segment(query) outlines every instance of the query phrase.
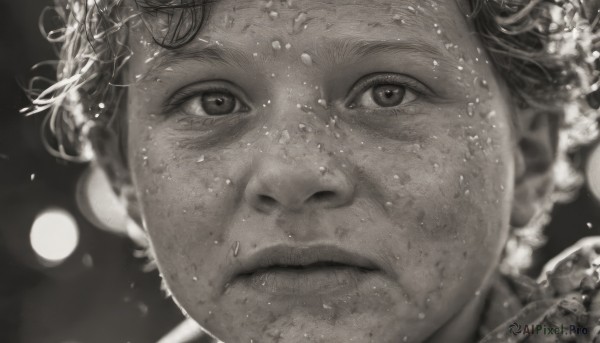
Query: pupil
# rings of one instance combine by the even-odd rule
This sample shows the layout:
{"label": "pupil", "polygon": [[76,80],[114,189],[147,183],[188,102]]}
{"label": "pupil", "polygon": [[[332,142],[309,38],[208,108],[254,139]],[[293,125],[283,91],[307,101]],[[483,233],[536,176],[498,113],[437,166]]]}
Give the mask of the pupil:
{"label": "pupil", "polygon": [[232,94],[224,92],[207,92],[202,95],[201,100],[203,109],[207,115],[224,115],[233,113],[236,107],[236,98]]}
{"label": "pupil", "polygon": [[404,87],[397,85],[389,85],[380,85],[373,88],[372,95],[373,101],[378,105],[382,107],[392,107],[397,106],[401,104],[404,98],[406,91]]}

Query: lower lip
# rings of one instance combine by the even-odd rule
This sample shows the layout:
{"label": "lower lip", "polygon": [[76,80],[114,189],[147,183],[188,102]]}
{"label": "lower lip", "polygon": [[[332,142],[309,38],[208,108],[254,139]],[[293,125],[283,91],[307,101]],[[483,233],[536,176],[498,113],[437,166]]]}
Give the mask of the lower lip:
{"label": "lower lip", "polygon": [[318,267],[302,269],[284,268],[275,268],[260,270],[251,274],[242,276],[238,279],[246,286],[261,292],[276,295],[293,295],[298,296],[334,293],[348,291],[356,289],[358,285],[375,277],[376,271],[347,266],[333,266],[331,267]]}

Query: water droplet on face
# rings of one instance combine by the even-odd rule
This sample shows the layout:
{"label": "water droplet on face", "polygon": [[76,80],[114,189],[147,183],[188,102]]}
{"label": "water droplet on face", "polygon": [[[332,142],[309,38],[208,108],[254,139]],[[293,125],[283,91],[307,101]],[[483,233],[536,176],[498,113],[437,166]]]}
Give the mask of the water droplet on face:
{"label": "water droplet on face", "polygon": [[407,7],[411,12],[415,13],[416,11],[414,7],[413,6],[409,6]]}
{"label": "water droplet on face", "polygon": [[438,61],[434,59],[433,61],[433,65],[435,66],[439,66],[439,62]]}
{"label": "water droplet on face", "polygon": [[274,19],[278,18],[279,15],[277,11],[270,11],[269,13],[269,17],[274,20]]}
{"label": "water droplet on face", "polygon": [[322,107],[327,108],[327,101],[324,99],[318,99],[317,103],[322,106]]}
{"label": "water droplet on face", "polygon": [[231,185],[232,183],[233,182],[229,179],[226,179],[225,182],[227,185]]}
{"label": "water droplet on face", "polygon": [[464,67],[460,65],[458,67],[457,65],[457,69],[460,71],[463,71],[464,69]]}
{"label": "water droplet on face", "polygon": [[301,12],[294,18],[293,23],[293,33],[297,33],[301,31],[304,26],[307,19],[307,13],[305,12]]}
{"label": "water droplet on face", "polygon": [[236,241],[233,246],[232,249],[233,247],[233,256],[236,257],[237,257],[239,252],[240,246],[240,242],[238,241]]}
{"label": "water droplet on face", "polygon": [[272,42],[272,45],[271,43],[273,49],[277,51],[280,50],[281,50],[281,43],[277,40],[276,40]]}
{"label": "water droplet on face", "polygon": [[279,141],[279,144],[285,144],[289,143],[290,139],[291,138],[289,133],[288,130],[283,130],[281,133]]}
{"label": "water droplet on face", "polygon": [[199,163],[204,162],[205,158],[205,156],[203,155],[201,155],[196,162]]}
{"label": "water droplet on face", "polygon": [[592,230],[593,226],[591,222],[587,222],[586,225],[590,230],[591,228]]}
{"label": "water droplet on face", "polygon": [[425,319],[426,315],[425,314],[421,312],[421,313],[418,314],[418,318],[421,320]]}
{"label": "water droplet on face", "polygon": [[475,104],[473,103],[468,103],[467,106],[467,113],[469,117],[472,117],[474,115],[475,109]]}
{"label": "water droplet on face", "polygon": [[301,62],[307,66],[312,66],[312,57],[307,53],[302,53],[300,57],[301,57]]}
{"label": "water droplet on face", "polygon": [[404,336],[403,339],[404,342],[407,342],[408,340],[408,336]]}
{"label": "water droplet on face", "polygon": [[285,46],[286,50],[292,49],[290,48],[293,46],[289,43],[288,42]]}
{"label": "water droplet on face", "polygon": [[393,203],[388,201],[388,202],[385,203],[386,206],[389,207],[393,206]]}
{"label": "water droplet on face", "polygon": [[193,275],[192,280],[196,282],[197,280],[198,282],[198,280],[197,276],[194,276]]}
{"label": "water droplet on face", "polygon": [[327,168],[323,166],[320,166],[319,168],[319,172],[323,175],[327,172]]}

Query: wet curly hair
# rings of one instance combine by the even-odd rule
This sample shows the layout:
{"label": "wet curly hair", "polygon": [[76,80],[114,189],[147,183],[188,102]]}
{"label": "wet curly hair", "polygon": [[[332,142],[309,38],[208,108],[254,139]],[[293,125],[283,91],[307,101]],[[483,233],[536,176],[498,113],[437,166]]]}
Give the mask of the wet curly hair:
{"label": "wet curly hair", "polygon": [[[506,269],[516,270],[527,265],[516,263],[530,253],[532,248],[542,242],[541,228],[548,220],[548,214],[555,201],[567,199],[577,190],[582,178],[573,168],[572,154],[577,148],[596,139],[600,91],[598,87],[600,35],[598,31],[598,0],[464,0],[470,7],[465,12],[496,69],[504,78],[519,106],[547,110],[550,115],[555,115],[560,127],[554,175],[555,191],[539,214],[528,227],[514,229],[505,254]],[[30,114],[46,111],[47,148],[54,155],[72,161],[89,161],[94,158],[88,135],[91,128],[111,126],[121,98],[125,94],[121,71],[131,56],[127,43],[127,28],[136,25],[144,25],[152,33],[155,43],[166,49],[176,49],[185,45],[195,38],[209,16],[212,0],[135,0],[136,8],[125,9],[124,0],[56,0],[56,5],[52,9],[62,24],[60,28],[47,32],[42,29],[48,40],[57,45],[59,56],[56,66],[56,80],[51,82],[42,78],[34,78],[30,85],[32,106],[22,111]],[[154,26],[151,22],[160,22],[161,27]],[[158,17],[163,20],[147,20]]]}

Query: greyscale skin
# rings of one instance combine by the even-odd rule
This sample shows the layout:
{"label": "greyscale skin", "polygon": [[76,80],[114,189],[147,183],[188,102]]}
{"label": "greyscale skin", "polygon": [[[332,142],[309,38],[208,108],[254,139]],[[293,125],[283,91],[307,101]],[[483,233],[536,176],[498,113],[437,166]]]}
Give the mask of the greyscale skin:
{"label": "greyscale skin", "polygon": [[[141,217],[166,284],[181,307],[205,329],[225,342],[468,342],[474,339],[485,296],[512,224],[519,227],[528,221],[548,186],[549,172],[529,169],[532,151],[552,151],[553,133],[544,115],[517,109],[501,76],[497,75],[464,15],[468,10],[454,1],[292,1],[223,0],[216,3],[197,39],[175,52],[166,52],[154,43],[144,25],[131,25],[128,42],[134,54],[127,68],[128,93],[125,109],[128,161],[138,204],[129,207],[133,217]],[[334,277],[318,274],[293,286],[268,277],[264,288],[249,285],[235,275],[257,252],[272,247],[337,247],[362,256],[377,266],[367,276],[335,271],[335,280],[344,287],[328,287]],[[208,92],[232,103],[229,113],[210,116],[202,97]],[[381,89],[398,101],[382,106]],[[520,150],[519,143],[525,139],[537,149]]]}

